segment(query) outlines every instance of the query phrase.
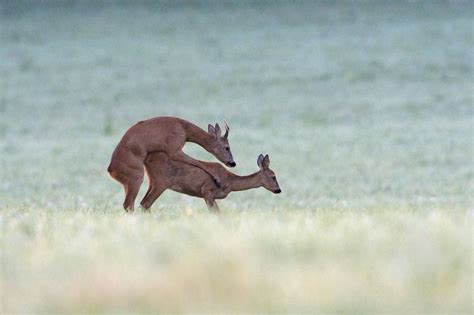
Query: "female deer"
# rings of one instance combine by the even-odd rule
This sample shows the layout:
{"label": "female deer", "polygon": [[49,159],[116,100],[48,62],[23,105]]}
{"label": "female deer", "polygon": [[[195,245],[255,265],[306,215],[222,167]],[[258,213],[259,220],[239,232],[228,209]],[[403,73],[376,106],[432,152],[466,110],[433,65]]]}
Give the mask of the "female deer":
{"label": "female deer", "polygon": [[276,194],[281,193],[281,191],[274,172],[269,168],[270,160],[268,155],[258,157],[257,164],[260,168],[259,172],[246,176],[240,176],[228,171],[218,163],[203,162],[219,176],[221,180],[222,186],[220,187],[215,183],[211,176],[200,168],[170,159],[165,153],[152,153],[147,158],[145,162],[145,166],[149,180],[149,188],[145,196],[141,202],[141,206],[146,210],[149,210],[153,203],[164,191],[168,189],[185,194],[205,199],[206,204],[211,211],[218,212],[219,209],[214,199],[225,199],[230,192],[246,190],[254,188],[263,187]]}

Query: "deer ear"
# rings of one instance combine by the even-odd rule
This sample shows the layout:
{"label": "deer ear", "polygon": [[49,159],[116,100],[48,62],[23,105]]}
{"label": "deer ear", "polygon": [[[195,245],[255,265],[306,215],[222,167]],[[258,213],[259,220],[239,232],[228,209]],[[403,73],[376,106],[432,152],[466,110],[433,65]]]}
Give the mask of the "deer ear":
{"label": "deer ear", "polygon": [[264,169],[268,169],[269,167],[270,161],[268,153],[264,158],[262,162],[262,165]]}
{"label": "deer ear", "polygon": [[260,166],[258,167],[262,169],[263,167],[263,163],[262,165],[264,158],[265,157],[261,154],[260,154],[257,161],[257,165]]}
{"label": "deer ear", "polygon": [[218,123],[216,123],[215,128],[215,133],[217,137],[220,137],[222,133],[221,129]]}
{"label": "deer ear", "polygon": [[208,126],[208,133],[212,135],[213,136],[217,135],[216,134],[216,131],[214,127],[214,125],[213,127],[210,123]]}

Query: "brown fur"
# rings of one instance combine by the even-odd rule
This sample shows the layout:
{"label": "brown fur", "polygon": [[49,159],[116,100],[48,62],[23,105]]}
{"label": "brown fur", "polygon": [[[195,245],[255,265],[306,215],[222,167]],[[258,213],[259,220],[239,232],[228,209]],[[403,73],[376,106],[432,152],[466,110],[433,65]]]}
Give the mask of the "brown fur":
{"label": "brown fur", "polygon": [[214,199],[225,199],[230,192],[246,190],[254,188],[263,187],[275,193],[280,193],[281,191],[273,171],[269,169],[269,165],[270,161],[268,155],[264,157],[261,155],[258,160],[260,171],[247,176],[239,176],[226,170],[223,166],[217,163],[202,162],[218,174],[223,184],[221,187],[217,186],[211,176],[198,167],[172,160],[165,153],[153,153],[147,156],[145,163],[145,167],[150,184],[147,192],[141,203],[142,207],[146,210],[149,210],[153,203],[164,191],[168,189],[185,194],[205,199],[206,204],[211,211],[218,212],[219,209]]}
{"label": "brown fur", "polygon": [[113,152],[108,171],[111,177],[123,185],[125,193],[124,208],[128,211],[133,211],[134,203],[144,176],[144,161],[148,154],[154,152],[165,152],[171,160],[194,166],[202,169],[209,174],[219,184],[221,180],[218,173],[204,162],[191,158],[181,150],[186,142],[193,142],[200,145],[222,162],[230,166],[235,166],[228,142],[228,128],[226,124],[226,134],[222,137],[219,125],[209,125],[207,132],[190,122],[174,117],[158,117],[139,122],[128,129]]}

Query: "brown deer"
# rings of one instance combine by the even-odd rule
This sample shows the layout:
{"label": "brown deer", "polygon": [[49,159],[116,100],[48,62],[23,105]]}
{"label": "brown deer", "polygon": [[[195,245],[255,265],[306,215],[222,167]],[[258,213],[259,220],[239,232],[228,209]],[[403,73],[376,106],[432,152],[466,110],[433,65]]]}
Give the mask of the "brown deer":
{"label": "brown deer", "polygon": [[168,155],[164,153],[153,153],[148,155],[145,161],[145,167],[149,181],[149,187],[147,192],[141,203],[144,210],[148,211],[157,198],[167,189],[204,199],[209,209],[214,212],[220,212],[219,208],[215,200],[226,198],[229,193],[235,191],[241,191],[259,187],[263,187],[276,194],[282,193],[277,181],[275,173],[269,168],[270,160],[268,155],[258,157],[257,164],[260,168],[259,172],[246,176],[240,176],[228,171],[221,165],[217,163],[203,162],[216,173],[217,173],[223,184],[220,188],[208,173],[197,167],[170,159]]}
{"label": "brown deer", "polygon": [[219,185],[222,181],[218,172],[207,163],[194,159],[184,153],[182,149],[186,142],[192,142],[198,144],[212,154],[219,160],[231,168],[236,166],[228,143],[229,127],[225,124],[225,132],[223,136],[219,124],[209,125],[207,132],[188,121],[174,117],[157,117],[136,123],[128,129],[113,152],[110,164],[107,170],[111,177],[123,185],[125,193],[125,198],[123,206],[127,211],[133,211],[135,200],[144,177],[144,162],[148,154],[154,152],[165,152],[170,160],[194,166],[203,170]]}

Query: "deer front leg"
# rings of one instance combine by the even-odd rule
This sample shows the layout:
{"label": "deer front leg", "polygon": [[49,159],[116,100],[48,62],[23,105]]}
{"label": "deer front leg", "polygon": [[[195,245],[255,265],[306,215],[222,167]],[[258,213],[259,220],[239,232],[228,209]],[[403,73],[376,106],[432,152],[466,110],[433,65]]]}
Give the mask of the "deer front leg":
{"label": "deer front leg", "polygon": [[218,187],[222,187],[222,182],[218,174],[210,167],[207,164],[193,158],[187,155],[182,151],[179,151],[170,156],[170,159],[192,165],[197,167],[203,170],[211,176]]}
{"label": "deer front leg", "polygon": [[215,200],[213,191],[212,190],[205,187],[202,188],[203,197],[210,212],[217,213],[221,212]]}
{"label": "deer front leg", "polygon": [[208,208],[210,212],[217,214],[220,213],[220,210],[216,202],[213,198],[209,199],[205,198],[205,201]]}

